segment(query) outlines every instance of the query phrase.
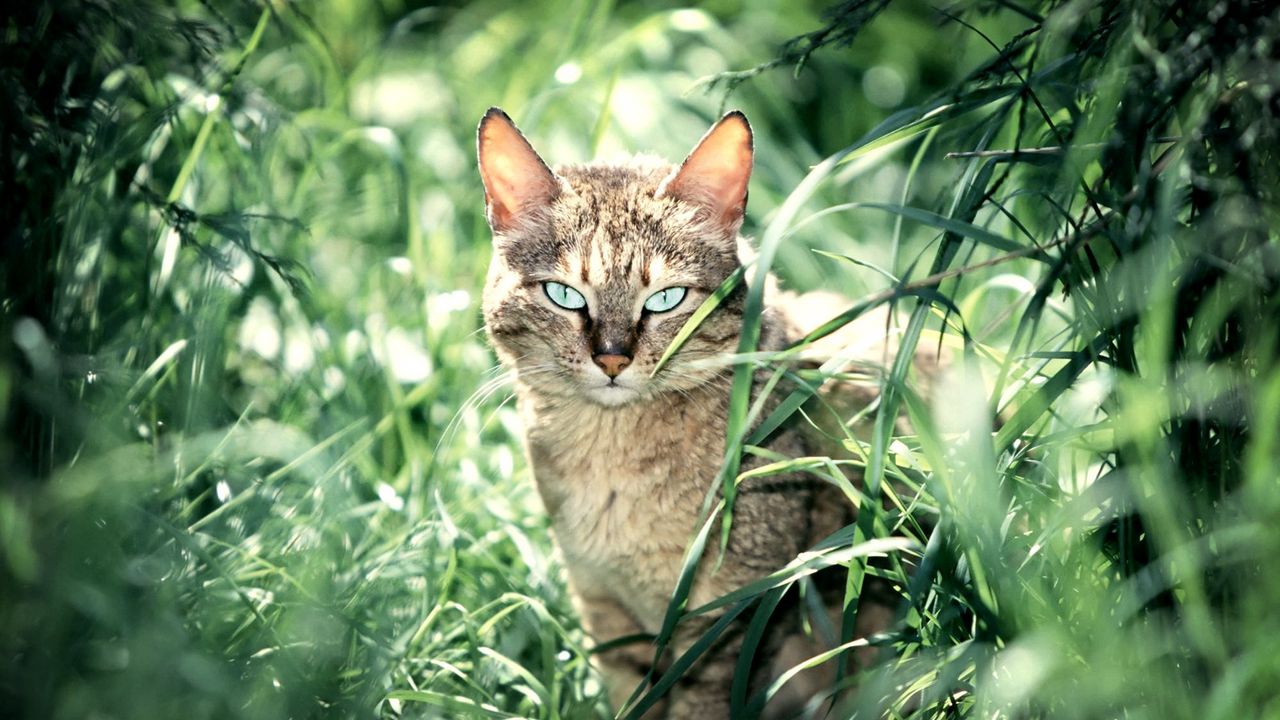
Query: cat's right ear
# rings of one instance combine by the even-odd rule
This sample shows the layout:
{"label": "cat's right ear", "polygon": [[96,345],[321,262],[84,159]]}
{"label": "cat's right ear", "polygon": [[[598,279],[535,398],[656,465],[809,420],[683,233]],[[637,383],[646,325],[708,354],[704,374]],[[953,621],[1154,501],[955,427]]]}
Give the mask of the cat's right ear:
{"label": "cat's right ear", "polygon": [[556,177],[534,150],[507,114],[497,107],[488,110],[480,121],[477,133],[478,164],[485,192],[487,214],[490,225],[495,232],[506,231],[517,225],[528,212],[551,202],[560,194],[560,184]]}

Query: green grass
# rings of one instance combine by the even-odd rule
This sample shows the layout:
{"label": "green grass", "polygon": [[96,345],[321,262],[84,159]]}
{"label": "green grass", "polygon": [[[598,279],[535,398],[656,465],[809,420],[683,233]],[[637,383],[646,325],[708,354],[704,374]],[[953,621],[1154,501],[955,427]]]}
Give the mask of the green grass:
{"label": "green grass", "polygon": [[[645,150],[678,160],[726,105],[745,109],[758,139],[748,227],[762,253],[747,277],[771,268],[793,287],[835,289],[851,299],[827,331],[887,302],[900,313],[903,351],[881,370],[882,399],[839,437],[854,460],[772,458],[762,473],[802,467],[875,502],[819,552],[714,605],[762,622],[782,595],[820,565],[844,569],[849,600],[877,575],[901,593],[897,625],[874,639],[883,662],[837,698],[837,715],[867,717],[1266,717],[1279,715],[1280,666],[1273,649],[1279,603],[1280,278],[1275,69],[1280,17],[1263,3],[991,3],[846,3],[824,17],[821,4],[716,3],[694,10],[658,3],[476,3],[425,7],[399,1],[107,3],[43,2],[12,14],[4,35],[3,208],[10,227],[0,279],[0,668],[0,705],[17,717],[607,717],[524,458],[509,391],[480,330],[478,302],[489,251],[472,135],[484,108],[502,105],[553,162]],[[757,354],[747,332],[723,475],[726,501],[696,537],[712,549],[729,523],[741,452],[760,454],[768,429],[828,411],[807,401],[817,386],[850,370],[836,361],[805,371]],[[955,367],[931,389],[910,371],[909,350],[943,344]],[[744,391],[757,364],[772,369],[781,403],[769,412]],[[670,674],[636,699],[641,708],[677,679]],[[759,707],[739,686],[735,709]],[[845,651],[818,660],[847,668]]]}

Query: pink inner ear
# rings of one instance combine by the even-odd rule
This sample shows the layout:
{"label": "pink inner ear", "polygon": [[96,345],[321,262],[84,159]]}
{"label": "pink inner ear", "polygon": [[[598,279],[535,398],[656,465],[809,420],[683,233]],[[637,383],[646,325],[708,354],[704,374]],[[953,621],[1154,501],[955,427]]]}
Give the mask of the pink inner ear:
{"label": "pink inner ear", "polygon": [[658,197],[668,195],[705,206],[714,218],[728,226],[736,224],[745,212],[747,189],[753,161],[752,134],[745,117],[738,111],[727,115],[707,133],[672,177],[659,188]]}
{"label": "pink inner ear", "polygon": [[477,141],[479,166],[489,211],[489,220],[494,230],[506,230],[517,224],[522,216],[532,209],[550,203],[559,193],[559,185],[554,175],[505,113],[492,107],[480,123]]}

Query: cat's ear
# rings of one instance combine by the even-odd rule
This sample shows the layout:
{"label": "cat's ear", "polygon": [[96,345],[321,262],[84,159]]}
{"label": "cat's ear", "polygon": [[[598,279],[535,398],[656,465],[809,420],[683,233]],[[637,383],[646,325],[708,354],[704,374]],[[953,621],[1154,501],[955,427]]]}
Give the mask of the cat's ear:
{"label": "cat's ear", "polygon": [[745,116],[739,111],[731,111],[708,131],[678,169],[660,184],[656,194],[658,198],[670,196],[700,205],[707,210],[711,218],[729,230],[736,231],[745,213],[748,183],[753,163],[753,145],[751,128]]}
{"label": "cat's ear", "polygon": [[495,107],[488,110],[480,121],[477,133],[478,164],[484,188],[489,223],[495,231],[505,231],[516,225],[525,214],[556,199],[560,192],[559,181],[504,111]]}

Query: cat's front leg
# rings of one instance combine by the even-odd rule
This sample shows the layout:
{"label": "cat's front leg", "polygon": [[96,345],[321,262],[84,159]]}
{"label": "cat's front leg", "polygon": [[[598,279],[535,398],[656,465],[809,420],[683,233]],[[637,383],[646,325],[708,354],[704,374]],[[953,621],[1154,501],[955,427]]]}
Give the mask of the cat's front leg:
{"label": "cat's front leg", "polygon": [[734,663],[728,663],[727,666],[715,667],[714,675],[684,678],[672,690],[667,720],[728,720],[730,713],[730,694]]}
{"label": "cat's front leg", "polygon": [[[728,627],[712,646],[671,689],[667,720],[727,720],[730,715],[730,699],[732,682],[742,648],[742,632],[746,627],[740,622],[735,622]],[[683,619],[677,629],[671,659],[679,658],[710,629],[717,617],[703,616]]]}
{"label": "cat's front leg", "polygon": [[[651,642],[638,641],[617,646],[593,655],[593,663],[603,674],[611,707],[616,712],[631,696],[648,674],[653,660],[653,646]],[[575,590],[575,602],[586,629],[597,645],[628,636],[642,634],[644,630],[629,612],[613,597],[603,594],[586,593]],[[666,702],[660,702],[643,716],[643,720],[657,720],[666,717]]]}

